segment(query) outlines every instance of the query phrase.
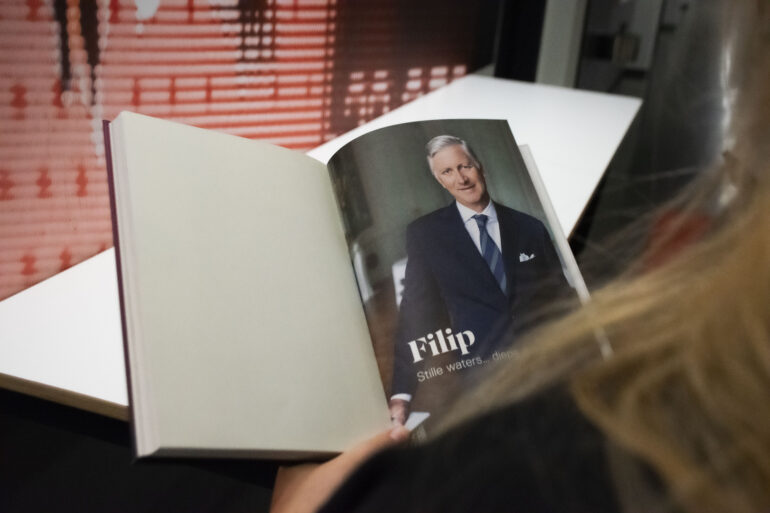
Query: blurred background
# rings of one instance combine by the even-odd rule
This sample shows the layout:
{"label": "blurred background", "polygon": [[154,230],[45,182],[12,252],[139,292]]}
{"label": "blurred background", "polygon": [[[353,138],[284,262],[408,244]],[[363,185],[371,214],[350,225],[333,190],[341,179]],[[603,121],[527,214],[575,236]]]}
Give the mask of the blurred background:
{"label": "blurred background", "polygon": [[[113,245],[100,122],[126,109],[305,150],[469,73],[479,73],[510,79],[640,97],[645,101],[570,241],[582,264],[589,286],[618,270],[627,256],[607,248],[606,241],[670,197],[720,151],[723,111],[721,73],[720,11],[731,0],[505,0],[478,2],[433,0],[0,0],[0,300]],[[275,465],[263,462],[143,462],[131,465],[130,434],[126,423],[0,390],[0,511],[267,511]],[[625,249],[628,254],[645,245],[649,232],[639,233]]]}
{"label": "blurred background", "polygon": [[492,2],[289,0],[1,0],[0,11],[0,241],[0,300],[111,246],[112,240],[101,122],[125,109],[304,150],[314,147],[491,61],[497,5]]}
{"label": "blurred background", "polygon": [[[718,38],[708,38],[709,15],[690,14],[690,0],[596,0],[467,2],[463,1],[351,0],[0,0],[0,300],[112,246],[101,123],[125,109],[252,138],[264,139],[294,149],[309,149],[468,73],[478,71],[500,77],[645,97],[647,111],[654,113],[656,125],[707,123],[713,106],[705,98],[700,120],[676,120],[676,99],[660,100],[670,59],[689,51],[685,64],[700,79],[691,92],[702,94],[705,85],[717,78],[717,70],[699,61],[699,53],[712,54]],[[663,147],[634,160],[641,168],[655,168],[671,157]],[[685,20],[694,26],[695,53],[680,42]],[[719,135],[697,127],[698,138]]]}

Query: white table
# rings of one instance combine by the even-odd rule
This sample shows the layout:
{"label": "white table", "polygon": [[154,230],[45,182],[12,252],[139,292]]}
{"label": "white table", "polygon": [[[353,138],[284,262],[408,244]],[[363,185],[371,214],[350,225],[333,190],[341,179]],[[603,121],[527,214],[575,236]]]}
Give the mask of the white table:
{"label": "white table", "polygon": [[[119,418],[127,418],[128,402],[117,291],[114,249],[109,249],[0,303],[0,386]],[[519,145],[529,145],[564,232],[568,235],[574,228],[641,104],[639,99],[470,75],[380,117],[307,153],[325,163],[341,146],[363,133],[397,123],[430,119],[473,118],[507,119]]]}

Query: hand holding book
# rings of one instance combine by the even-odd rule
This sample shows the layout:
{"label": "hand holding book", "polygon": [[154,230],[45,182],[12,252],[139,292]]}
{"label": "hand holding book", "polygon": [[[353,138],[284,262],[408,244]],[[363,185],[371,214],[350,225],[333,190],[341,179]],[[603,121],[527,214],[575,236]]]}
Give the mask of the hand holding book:
{"label": "hand holding book", "polygon": [[399,425],[394,427],[360,443],[336,457],[322,464],[312,463],[280,467],[275,482],[270,510],[271,513],[312,513],[325,503],[335,489],[364,461],[374,454],[384,449],[406,441],[410,435],[408,430]]}

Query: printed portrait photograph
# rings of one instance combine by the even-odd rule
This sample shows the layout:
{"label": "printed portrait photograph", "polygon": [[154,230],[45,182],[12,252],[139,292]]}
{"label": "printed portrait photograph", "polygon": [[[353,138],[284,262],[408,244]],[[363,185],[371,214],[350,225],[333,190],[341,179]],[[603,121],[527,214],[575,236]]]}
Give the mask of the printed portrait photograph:
{"label": "printed portrait photograph", "polygon": [[544,207],[507,122],[491,120],[434,120],[397,125],[368,133],[342,148],[328,163],[343,218],[346,236],[380,371],[394,421],[402,423],[433,417],[494,366],[488,364],[514,355],[517,337],[535,325],[551,303],[574,295]]}

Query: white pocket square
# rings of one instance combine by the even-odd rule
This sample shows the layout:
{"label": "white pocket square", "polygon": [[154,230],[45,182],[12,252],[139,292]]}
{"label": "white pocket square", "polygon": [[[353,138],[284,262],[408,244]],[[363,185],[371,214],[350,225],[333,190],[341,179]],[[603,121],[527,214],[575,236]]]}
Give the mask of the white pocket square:
{"label": "white pocket square", "polygon": [[535,254],[528,255],[524,253],[520,253],[519,260],[521,262],[525,262],[535,258]]}

